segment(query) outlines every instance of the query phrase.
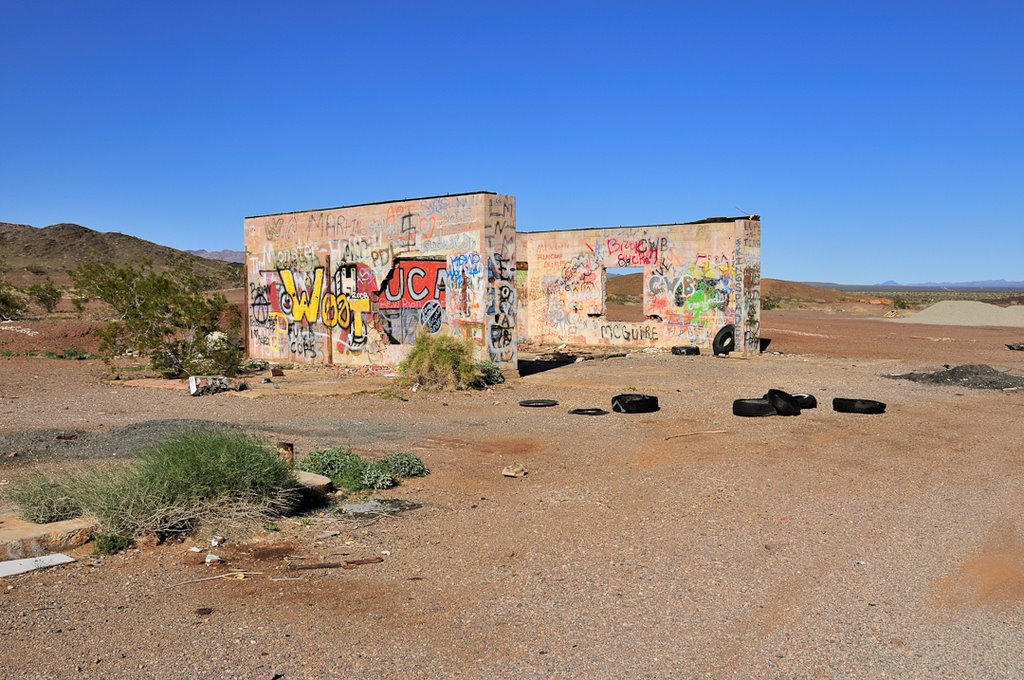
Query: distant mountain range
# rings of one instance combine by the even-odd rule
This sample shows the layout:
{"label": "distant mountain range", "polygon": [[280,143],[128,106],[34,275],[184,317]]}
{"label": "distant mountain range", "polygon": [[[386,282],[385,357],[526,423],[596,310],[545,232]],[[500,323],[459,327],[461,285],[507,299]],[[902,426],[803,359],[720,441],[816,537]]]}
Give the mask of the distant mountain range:
{"label": "distant mountain range", "polygon": [[208,259],[232,263],[241,264],[245,264],[245,255],[244,251],[240,251],[225,249],[214,251],[208,251],[203,248],[198,250],[188,250],[184,251],[196,256]]}
{"label": "distant mountain range", "polygon": [[40,228],[27,225],[0,222],[0,278],[20,288],[49,279],[62,288],[71,284],[70,272],[87,263],[140,264],[146,260],[158,271],[180,270],[184,266],[190,266],[195,273],[207,277],[219,288],[229,288],[241,286],[244,279],[243,269],[240,265],[198,257],[189,253],[116,232],[100,232],[77,224],[63,223]]}
{"label": "distant mountain range", "polygon": [[885,291],[914,290],[927,291],[957,289],[984,290],[1024,290],[1024,281],[1009,281],[1002,279],[996,280],[958,282],[936,282],[904,284],[891,280],[876,284],[841,284],[826,282],[805,282],[811,285],[830,288],[843,291]]}

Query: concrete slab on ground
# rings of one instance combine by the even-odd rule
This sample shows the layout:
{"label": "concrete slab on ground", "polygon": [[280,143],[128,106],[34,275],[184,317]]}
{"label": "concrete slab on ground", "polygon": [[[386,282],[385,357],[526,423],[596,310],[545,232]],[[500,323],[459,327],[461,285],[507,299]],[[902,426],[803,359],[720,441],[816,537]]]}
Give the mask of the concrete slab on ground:
{"label": "concrete slab on ground", "polygon": [[12,514],[0,514],[0,558],[7,560],[27,558],[80,546],[87,542],[97,527],[95,518],[80,518],[46,524],[35,524],[24,520]]}

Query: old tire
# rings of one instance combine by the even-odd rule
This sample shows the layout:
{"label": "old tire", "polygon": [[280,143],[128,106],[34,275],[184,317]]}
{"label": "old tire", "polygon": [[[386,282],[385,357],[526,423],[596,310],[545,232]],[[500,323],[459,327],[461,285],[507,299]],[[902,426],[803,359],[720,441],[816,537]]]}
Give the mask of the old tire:
{"label": "old tire", "polygon": [[641,394],[633,394],[620,394],[613,397],[611,401],[613,411],[620,413],[648,413],[660,410],[659,409],[658,397]]}
{"label": "old tire", "polygon": [[557,406],[559,402],[555,400],[545,399],[527,399],[519,402],[520,406],[531,408],[548,407]]}
{"label": "old tire", "polygon": [[835,412],[865,414],[881,414],[885,412],[886,404],[882,402],[865,399],[839,398],[833,398],[833,408]]}
{"label": "old tire", "polygon": [[574,415],[595,416],[607,415],[609,412],[600,408],[577,408],[569,410],[569,413]]}
{"label": "old tire", "polygon": [[775,409],[768,400],[763,399],[738,399],[734,400],[732,408],[733,415],[744,417],[762,417],[775,415]]}
{"label": "old tire", "polygon": [[767,338],[761,337],[759,340],[759,352],[763,353],[766,351],[771,342],[771,338]]}
{"label": "old tire", "polygon": [[808,409],[813,409],[817,407],[817,401],[814,395],[802,393],[792,395],[797,402],[801,410]]}
{"label": "old tire", "polygon": [[679,356],[693,356],[700,355],[700,349],[696,346],[685,345],[683,346],[673,346],[671,349],[671,354]]}
{"label": "old tire", "polygon": [[799,416],[801,409],[797,400],[791,395],[781,390],[771,389],[763,396],[772,406],[778,415],[783,416]]}
{"label": "old tire", "polygon": [[728,355],[735,347],[734,328],[734,324],[727,324],[720,329],[713,340],[712,346],[714,355]]}

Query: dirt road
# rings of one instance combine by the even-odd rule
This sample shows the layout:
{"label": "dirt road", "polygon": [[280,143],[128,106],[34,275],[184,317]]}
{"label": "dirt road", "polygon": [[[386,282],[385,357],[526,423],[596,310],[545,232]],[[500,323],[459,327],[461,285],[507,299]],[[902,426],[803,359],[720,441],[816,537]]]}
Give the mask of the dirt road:
{"label": "dirt road", "polygon": [[[369,393],[321,397],[272,391],[191,398],[183,391],[100,384],[101,363],[0,358],[0,436],[25,438],[41,427],[95,432],[171,418],[228,422],[309,447],[342,442],[372,456],[401,448],[419,453],[433,473],[383,495],[418,501],[424,508],[370,523],[315,517],[263,533],[257,546],[227,545],[227,567],[205,567],[179,542],[110,557],[94,566],[85,552],[76,565],[9,579],[0,588],[0,665],[7,677],[364,677],[368,678],[1019,677],[1024,671],[1024,545],[1022,533],[1024,393],[927,386],[883,376],[959,363],[985,363],[1024,376],[1024,354],[1002,346],[1021,339],[1013,330],[913,326],[811,312],[768,312],[762,330],[784,354],[724,359],[648,354],[574,364],[528,376],[489,392],[442,395],[406,392],[408,402]],[[795,418],[735,418],[729,412],[733,398],[759,396],[770,387],[814,393],[822,407]],[[604,406],[622,390],[658,394],[663,409],[648,415],[572,416],[569,407]],[[287,571],[286,555],[322,558],[341,553],[345,559],[381,556],[385,561],[349,570]],[[890,404],[882,416],[841,415],[828,408],[834,396],[868,397]],[[68,465],[57,449],[52,456],[0,458],[0,482],[45,465]],[[224,579],[167,587],[234,568],[263,572],[244,580]],[[503,478],[500,469],[515,460],[530,469],[525,479]],[[556,409],[524,409],[519,399],[560,399]]]}

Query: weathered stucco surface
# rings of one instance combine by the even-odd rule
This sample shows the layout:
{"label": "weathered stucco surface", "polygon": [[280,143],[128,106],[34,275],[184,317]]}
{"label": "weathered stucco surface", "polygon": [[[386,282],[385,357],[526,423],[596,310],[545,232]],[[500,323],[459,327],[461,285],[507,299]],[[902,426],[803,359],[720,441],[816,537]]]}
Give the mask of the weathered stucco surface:
{"label": "weathered stucco surface", "polygon": [[420,328],[470,338],[478,345],[477,358],[493,360],[504,368],[515,369],[517,360],[515,265],[515,197],[485,193],[474,193],[251,217],[244,220],[247,278],[249,356],[268,360],[324,364],[393,365],[406,356]]}
{"label": "weathered stucco surface", "polygon": [[[736,351],[758,352],[760,328],[760,219],[753,217],[685,224],[518,233],[519,340],[523,341],[642,347],[692,344],[709,351],[715,334],[726,324],[734,324]],[[610,321],[606,318],[605,295],[607,268],[643,267],[643,311],[646,321]]]}

